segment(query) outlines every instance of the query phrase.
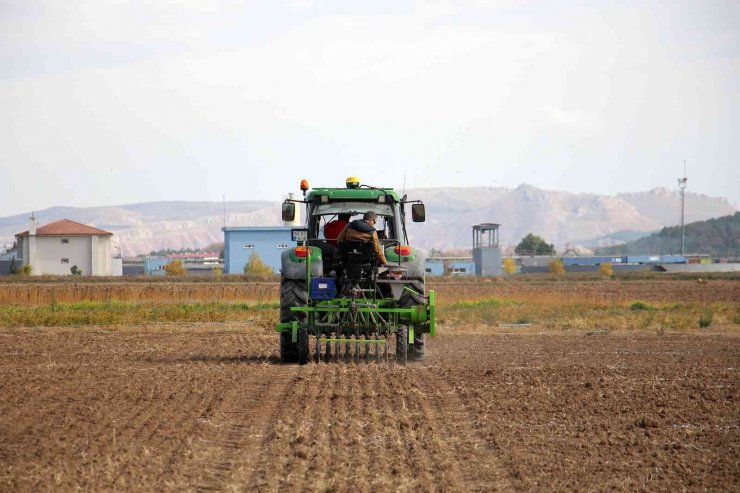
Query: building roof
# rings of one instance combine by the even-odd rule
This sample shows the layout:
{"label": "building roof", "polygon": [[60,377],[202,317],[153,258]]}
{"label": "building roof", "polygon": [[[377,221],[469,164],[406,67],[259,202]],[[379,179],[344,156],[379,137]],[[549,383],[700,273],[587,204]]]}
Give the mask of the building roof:
{"label": "building roof", "polygon": [[222,227],[221,230],[225,232],[249,232],[272,231],[290,231],[293,229],[302,229],[304,226],[243,226],[239,227]]}
{"label": "building roof", "polygon": [[[113,233],[102,230],[73,221],[67,219],[64,219],[37,227],[36,236],[104,236],[113,235]],[[29,236],[29,231],[28,230],[14,235],[18,237],[25,236]]]}
{"label": "building roof", "polygon": [[174,259],[218,259],[220,254],[219,252],[204,252],[200,253],[175,253],[167,255],[167,258]]}

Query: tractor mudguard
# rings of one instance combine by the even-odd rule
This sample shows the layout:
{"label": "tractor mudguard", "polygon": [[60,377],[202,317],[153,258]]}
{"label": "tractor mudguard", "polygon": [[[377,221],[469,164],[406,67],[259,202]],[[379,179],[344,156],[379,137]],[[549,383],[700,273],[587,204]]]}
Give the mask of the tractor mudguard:
{"label": "tractor mudguard", "polygon": [[405,256],[400,256],[394,252],[394,247],[387,247],[385,251],[386,256],[389,265],[399,265],[406,268],[406,277],[410,279],[424,279],[426,271],[425,272],[426,253],[413,247],[411,255]]}
{"label": "tractor mudguard", "polygon": [[426,273],[425,269],[426,255],[421,252],[418,252],[414,259],[407,262],[402,261],[401,265],[407,268],[407,274],[408,278],[413,279],[424,279]]}
{"label": "tractor mudguard", "polygon": [[[281,273],[283,279],[302,280],[306,280],[306,265],[305,258],[296,259],[294,252],[295,248],[283,250],[281,254]],[[311,276],[321,276],[323,272],[323,261],[319,255],[313,254],[311,260]]]}

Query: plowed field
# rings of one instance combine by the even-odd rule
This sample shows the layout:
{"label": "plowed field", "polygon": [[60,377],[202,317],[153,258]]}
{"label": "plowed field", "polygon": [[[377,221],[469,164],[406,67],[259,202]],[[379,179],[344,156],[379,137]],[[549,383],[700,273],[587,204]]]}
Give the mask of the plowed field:
{"label": "plowed field", "polygon": [[653,331],[613,332],[600,335],[550,333],[454,332],[429,340],[427,359],[406,366],[338,363],[285,366],[277,362],[277,336],[268,328],[228,322],[216,323],[0,330],[0,491],[123,491],[565,491],[570,490],[669,491],[692,490],[737,491],[740,487],[740,411],[739,396],[740,338],[731,331],[657,334]]}

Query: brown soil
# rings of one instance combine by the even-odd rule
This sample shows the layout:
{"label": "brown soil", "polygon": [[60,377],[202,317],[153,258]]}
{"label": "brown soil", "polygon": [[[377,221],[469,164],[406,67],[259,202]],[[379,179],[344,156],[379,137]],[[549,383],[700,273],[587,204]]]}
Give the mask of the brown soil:
{"label": "brown soil", "polygon": [[596,336],[580,334],[446,334],[429,341],[427,359],[408,366],[334,363],[287,367],[277,363],[277,335],[263,328],[211,323],[172,326],[56,329],[5,329],[0,333],[0,491],[76,490],[217,491],[431,491],[710,490],[737,491],[740,487],[740,412],[739,397],[740,337],[734,334],[684,334],[612,333]]}

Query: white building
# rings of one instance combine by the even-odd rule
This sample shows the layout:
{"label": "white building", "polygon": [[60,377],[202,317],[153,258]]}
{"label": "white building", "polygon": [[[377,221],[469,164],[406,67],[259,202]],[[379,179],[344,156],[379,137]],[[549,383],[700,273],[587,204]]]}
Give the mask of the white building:
{"label": "white building", "polygon": [[32,268],[32,275],[69,275],[73,266],[77,266],[82,275],[91,276],[105,276],[120,275],[114,264],[112,257],[112,233],[65,219],[37,227],[35,220],[32,216],[29,230],[16,235],[18,260],[19,266],[29,264]]}

